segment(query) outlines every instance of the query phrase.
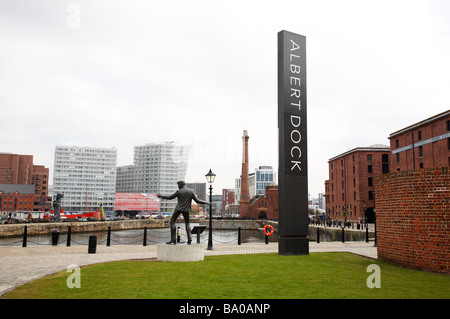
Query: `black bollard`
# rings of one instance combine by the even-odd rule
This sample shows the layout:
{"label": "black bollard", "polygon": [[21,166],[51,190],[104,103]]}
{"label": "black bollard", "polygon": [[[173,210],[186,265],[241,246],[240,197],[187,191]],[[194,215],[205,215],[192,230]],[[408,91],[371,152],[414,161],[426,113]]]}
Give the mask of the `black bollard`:
{"label": "black bollard", "polygon": [[52,231],[52,244],[53,246],[57,246],[59,238],[59,230],[56,229]]}
{"label": "black bollard", "polygon": [[342,243],[345,243],[345,230],[343,226],[342,231]]}
{"label": "black bollard", "polygon": [[366,241],[368,244],[369,240],[369,235],[368,228],[366,225]]}
{"label": "black bollard", "polygon": [[97,240],[97,236],[90,236],[89,239],[88,253],[96,253]]}
{"label": "black bollard", "polygon": [[239,227],[238,230],[238,245],[241,245],[241,227]]}
{"label": "black bollard", "polygon": [[144,231],[143,242],[143,246],[147,246],[147,227],[144,227]]}
{"label": "black bollard", "polygon": [[66,246],[68,246],[68,248],[71,244],[71,226],[68,227],[67,241]]}
{"label": "black bollard", "polygon": [[24,226],[23,241],[22,247],[26,247],[27,245],[27,226]]}
{"label": "black bollard", "polygon": [[111,226],[108,226],[107,239],[107,243],[105,244],[109,247],[110,246],[111,238]]}
{"label": "black bollard", "polygon": [[320,243],[320,231],[318,226],[317,228],[317,233],[316,238],[317,236],[316,240],[317,238],[317,243]]}

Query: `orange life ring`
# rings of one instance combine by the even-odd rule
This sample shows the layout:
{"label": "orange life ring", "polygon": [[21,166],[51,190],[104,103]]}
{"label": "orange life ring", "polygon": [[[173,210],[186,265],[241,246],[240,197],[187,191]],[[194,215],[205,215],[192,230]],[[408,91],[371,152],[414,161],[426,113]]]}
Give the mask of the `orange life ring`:
{"label": "orange life ring", "polygon": [[[265,227],[264,225],[263,231],[266,236],[271,236],[273,233],[273,227],[270,225],[266,225]],[[269,232],[268,230],[269,228]]]}

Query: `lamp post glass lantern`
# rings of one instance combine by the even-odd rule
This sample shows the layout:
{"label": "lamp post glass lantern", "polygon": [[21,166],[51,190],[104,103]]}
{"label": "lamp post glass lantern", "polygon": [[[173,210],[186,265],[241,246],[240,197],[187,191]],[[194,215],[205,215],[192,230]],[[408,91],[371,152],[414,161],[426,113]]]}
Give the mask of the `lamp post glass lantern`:
{"label": "lamp post glass lantern", "polygon": [[207,250],[211,250],[213,249],[212,236],[212,184],[214,181],[216,176],[210,169],[208,173],[208,174],[205,175],[207,180],[210,185],[210,189],[209,187],[210,193],[210,200],[209,198],[210,204],[209,224],[209,228],[208,245]]}
{"label": "lamp post glass lantern", "polygon": [[217,174],[214,174],[211,170],[211,168],[208,173],[208,174],[205,175],[208,182],[208,183],[212,184],[214,182],[216,175]]}

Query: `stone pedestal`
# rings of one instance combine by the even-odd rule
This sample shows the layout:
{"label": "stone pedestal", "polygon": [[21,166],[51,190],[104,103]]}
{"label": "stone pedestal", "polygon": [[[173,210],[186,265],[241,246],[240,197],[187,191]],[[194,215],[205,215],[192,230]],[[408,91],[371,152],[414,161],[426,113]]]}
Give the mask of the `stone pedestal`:
{"label": "stone pedestal", "polygon": [[204,245],[191,245],[179,244],[175,245],[163,244],[159,244],[157,247],[157,261],[173,261],[177,262],[196,261],[204,261],[204,252],[205,248]]}

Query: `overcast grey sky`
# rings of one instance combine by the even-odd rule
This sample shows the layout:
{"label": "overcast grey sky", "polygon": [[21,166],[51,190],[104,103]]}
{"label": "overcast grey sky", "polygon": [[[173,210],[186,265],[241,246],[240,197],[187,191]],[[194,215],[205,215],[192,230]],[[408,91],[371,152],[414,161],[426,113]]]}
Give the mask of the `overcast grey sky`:
{"label": "overcast grey sky", "polygon": [[278,167],[277,147],[277,32],[286,30],[307,36],[309,194],[313,197],[324,190],[324,182],[328,177],[328,159],[356,147],[380,143],[388,145],[389,134],[416,122],[450,109],[450,2],[406,0],[346,1],[325,0],[269,1],[170,1],[40,1],[0,0],[0,152],[34,155],[34,162],[49,167],[52,175],[54,151],[56,144],[118,148],[118,166],[132,164],[134,145],[172,141],[193,145],[186,178],[187,182],[206,182],[204,175],[211,169],[217,174],[214,190],[219,194],[222,188],[234,188],[234,179],[240,176],[243,129],[249,132],[250,172],[259,165]]}

